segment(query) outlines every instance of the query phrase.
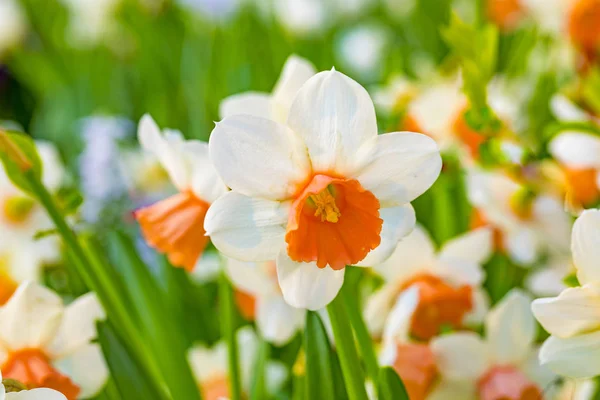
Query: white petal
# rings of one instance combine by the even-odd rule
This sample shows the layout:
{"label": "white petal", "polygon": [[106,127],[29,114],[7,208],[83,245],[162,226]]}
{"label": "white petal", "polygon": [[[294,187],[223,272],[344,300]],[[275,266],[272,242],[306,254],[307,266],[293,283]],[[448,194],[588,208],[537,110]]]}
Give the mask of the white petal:
{"label": "white petal", "polygon": [[52,191],[58,190],[65,176],[65,172],[61,160],[60,155],[56,147],[50,142],[36,140],[35,142],[37,150],[43,163],[43,171],[42,182]]}
{"label": "white petal", "polygon": [[185,147],[185,140],[179,131],[165,130],[164,136],[150,115],[146,114],[141,119],[138,128],[138,139],[142,147],[156,156],[163,167],[167,172],[174,185],[180,190],[184,190],[188,188],[190,183],[190,172],[182,155]]}
{"label": "white petal", "polygon": [[[275,275],[275,266],[274,261],[270,261],[263,263],[246,262],[226,257],[224,258],[225,269],[230,279],[235,286],[243,291],[255,296],[269,296],[277,292],[278,288]],[[267,273],[268,263],[272,263],[273,267],[272,276]]]}
{"label": "white petal", "polygon": [[227,256],[245,261],[265,261],[274,260],[285,243],[285,229],[289,212],[289,203],[283,203],[261,199],[254,199],[235,192],[228,192],[213,203],[209,209],[205,218],[205,229],[215,246]]}
{"label": "white petal", "polygon": [[327,71],[319,73],[308,80],[298,93],[292,105],[288,119],[288,124],[304,141],[308,149],[313,169],[318,172],[325,172],[332,171],[347,176],[351,175],[356,169],[359,150],[366,143],[370,142],[377,134],[377,126],[374,106],[366,90],[356,82],[344,75],[336,71]]}
{"label": "white petal", "polygon": [[66,356],[71,353],[88,344],[97,337],[96,322],[106,318],[104,311],[99,301],[94,293],[89,293],[80,297],[69,305],[64,311],[62,321],[54,339],[47,349],[48,353],[55,358],[60,358]]}
{"label": "white petal", "polygon": [[393,283],[389,284],[385,284],[377,291],[372,294],[367,298],[365,307],[363,312],[363,316],[370,333],[374,336],[379,336],[382,334],[387,317],[394,304],[398,293],[398,287]]}
{"label": "white petal", "polygon": [[513,288],[488,314],[486,320],[486,334],[490,349],[490,353],[496,363],[501,364],[517,364],[525,360],[530,351],[536,335],[536,326],[535,321],[530,309],[531,298],[519,290]]}
{"label": "white petal", "polygon": [[399,296],[397,301],[393,308],[390,312],[384,328],[383,338],[384,346],[390,344],[394,346],[398,343],[404,343],[408,341],[412,317],[419,303],[419,287],[413,286],[406,290]]}
{"label": "white petal", "polygon": [[61,298],[52,291],[34,283],[26,282],[21,285],[6,304],[0,310],[0,340],[6,348],[14,350],[28,348],[44,348],[53,338],[59,327],[63,313],[63,306]]}
{"label": "white petal", "polygon": [[98,344],[89,344],[79,348],[72,354],[55,362],[55,366],[64,374],[72,379],[81,389],[80,398],[91,398],[100,392],[107,380],[109,374],[101,348]]}
{"label": "white petal", "polygon": [[281,296],[270,296],[270,297],[258,299],[257,309],[256,324],[264,338],[277,346],[281,346],[289,342],[304,324],[305,311],[291,306],[285,302]]}
{"label": "white petal", "polygon": [[539,349],[535,349],[530,352],[529,356],[525,362],[519,366],[521,370],[527,377],[529,379],[540,387],[545,389],[545,395],[549,398],[555,398],[549,393],[553,391],[553,386],[556,386],[555,381],[557,377],[555,373],[550,370],[547,366],[541,364],[539,358]]}
{"label": "white petal", "polygon": [[459,236],[445,243],[438,255],[442,258],[452,258],[462,260],[467,260],[479,264],[484,263],[491,255],[493,247],[493,234],[490,228],[484,227],[469,232]]}
{"label": "white petal", "polygon": [[264,118],[271,118],[271,97],[268,93],[254,92],[247,92],[243,93],[237,94],[228,97],[221,101],[219,108],[219,114],[221,119],[235,115],[251,115]]}
{"label": "white petal", "polygon": [[316,74],[316,70],[312,64],[307,60],[295,55],[291,55],[286,61],[278,81],[273,90],[273,116],[276,121],[284,123],[287,119],[292,103],[297,93],[307,80]]}
{"label": "white petal", "polygon": [[418,224],[413,231],[399,242],[391,256],[381,264],[374,269],[388,281],[396,281],[412,275],[432,265],[435,261],[435,257],[433,243],[426,232]]}
{"label": "white petal", "polygon": [[478,289],[474,289],[473,296],[473,300],[474,304],[472,310],[463,317],[463,323],[468,326],[478,326],[482,324],[489,310],[489,305],[490,301],[486,291],[480,288]]}
{"label": "white petal", "polygon": [[570,337],[582,333],[591,331],[600,328],[600,287],[591,287],[588,285],[582,287],[566,288],[558,297],[537,299],[533,301],[532,306],[533,313],[544,329],[552,335],[562,338]]}
{"label": "white petal", "polygon": [[266,119],[245,115],[237,115],[225,119],[216,125],[210,137],[209,145],[211,159],[224,182],[232,189],[246,195],[276,200],[288,199],[305,182],[311,171],[306,149],[301,142],[291,130],[284,125]]}
{"label": "white petal", "polygon": [[[555,296],[567,288],[563,281],[564,277],[568,274],[565,268],[561,269],[548,267],[532,272],[526,279],[526,288],[534,294],[534,295],[542,297],[551,296]],[[565,262],[564,267],[568,266],[568,262]]]}
{"label": "white petal", "polygon": [[191,276],[196,282],[200,283],[204,283],[212,281],[217,278],[221,271],[221,254],[217,251],[209,251],[204,252],[198,260],[191,274]]}
{"label": "white petal", "polygon": [[[67,400],[65,396],[61,393],[57,391],[51,389],[43,388],[25,391],[15,392],[6,394],[6,400]],[[1,395],[0,399],[2,399]]]}
{"label": "white petal", "polygon": [[479,264],[467,260],[448,258],[442,258],[437,261],[433,270],[441,277],[445,280],[455,285],[468,285],[476,287],[482,284],[485,278],[485,273],[483,269]]}
{"label": "white petal", "polygon": [[310,263],[295,262],[288,257],[287,253],[285,249],[279,253],[277,260],[277,272],[279,282],[285,301],[293,307],[309,309],[314,311],[323,308],[335,298],[342,286],[344,279],[345,269],[338,270],[334,270],[329,267],[319,268],[314,262]]}
{"label": "white petal", "polygon": [[600,260],[600,210],[585,210],[574,223],[572,234],[572,242],[571,247],[574,261],[577,271],[577,276],[582,284],[593,282],[600,282],[600,266],[597,261]]}
{"label": "white petal", "polygon": [[[550,103],[551,109],[553,113],[559,120],[564,121],[580,121],[584,122],[589,120],[589,116],[580,108],[565,96],[560,94],[552,96]],[[545,9],[547,5],[546,3],[541,3]],[[534,1],[528,0],[527,3],[534,3]]]}
{"label": "white petal", "polygon": [[538,235],[542,235],[544,245],[552,254],[565,254],[569,252],[569,248],[572,225],[572,221],[571,217],[565,210],[564,201],[556,197],[545,195],[539,195],[534,201],[532,210],[535,223],[535,228],[538,232]]}
{"label": "white petal", "polygon": [[550,142],[549,147],[551,154],[560,162],[572,168],[595,168],[600,167],[600,138],[592,134],[583,132],[569,131],[558,135]]}
{"label": "white petal", "polygon": [[450,380],[477,380],[487,369],[490,365],[485,343],[481,340],[479,336],[471,332],[463,332],[459,333],[454,333],[435,338],[432,341],[430,345],[436,357],[438,369],[443,378]]}
{"label": "white petal", "polygon": [[236,334],[236,338],[238,343],[240,368],[242,384],[243,388],[249,388],[251,384],[252,372],[256,358],[259,343],[255,332],[252,327],[246,326],[239,329]]}
{"label": "white petal", "polygon": [[195,378],[197,382],[202,382],[217,377],[227,376],[228,372],[227,349],[225,342],[221,341],[216,344],[211,348],[209,348],[199,345],[194,346],[188,351],[187,358]]}
{"label": "white petal", "polygon": [[369,162],[357,173],[357,178],[364,188],[374,193],[381,203],[387,206],[405,204],[413,200],[429,189],[438,177],[441,170],[442,162],[438,147],[434,140],[425,135],[411,132],[396,132],[377,136],[374,151],[369,156]]}
{"label": "white petal", "polygon": [[195,195],[206,202],[211,203],[226,192],[227,188],[221,179],[210,159],[208,145],[207,143],[195,140],[188,140],[185,144],[184,151],[181,157],[185,157],[190,171],[190,182],[191,188]]}
{"label": "white petal", "polygon": [[379,264],[390,257],[401,239],[408,235],[414,228],[416,221],[415,211],[411,205],[409,204],[403,206],[384,208],[380,210],[380,216],[383,221],[382,230],[380,236],[382,241],[377,248],[369,252],[365,258],[356,265],[361,266],[374,266]]}
{"label": "white petal", "polygon": [[536,261],[540,251],[540,241],[535,231],[527,226],[522,226],[517,229],[508,232],[504,232],[504,243],[511,258],[517,263],[525,265],[529,265]]}
{"label": "white petal", "polygon": [[540,362],[545,365],[558,374],[568,377],[577,378],[586,378],[600,375],[600,331],[587,334],[581,335],[566,339],[562,339],[552,336],[545,341],[540,350]]}

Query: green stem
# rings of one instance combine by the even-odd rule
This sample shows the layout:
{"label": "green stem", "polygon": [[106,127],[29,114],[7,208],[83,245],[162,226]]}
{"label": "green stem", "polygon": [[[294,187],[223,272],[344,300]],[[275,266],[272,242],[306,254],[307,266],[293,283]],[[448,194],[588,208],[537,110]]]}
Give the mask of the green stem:
{"label": "green stem", "polygon": [[338,295],[327,307],[328,314],[330,319],[344,379],[350,400],[366,400],[368,399],[365,387],[365,381],[363,373],[361,369],[360,362],[354,341],[354,337],[351,333],[352,327],[343,302],[342,296]]}
{"label": "green stem", "polygon": [[[100,273],[94,275],[93,271],[101,270],[104,266],[99,265],[99,261],[84,249],[58,209],[51,195],[31,170],[24,173],[34,193],[52,220],[71,253],[75,269],[86,285],[98,294],[104,305],[105,309],[112,310],[111,318],[120,329],[120,333],[132,347],[139,360],[144,360],[143,364],[148,370],[149,375],[158,382],[162,382],[162,377],[156,365],[138,341],[139,333],[126,311],[119,302],[119,296],[111,282],[103,281]],[[162,395],[166,398],[170,397],[165,391]]]}
{"label": "green stem", "polygon": [[379,368],[377,358],[374,349],[372,340],[362,315],[356,296],[347,289],[351,288],[345,284],[341,291],[342,298],[345,308],[359,345],[359,350],[366,366],[367,373],[373,382],[377,382],[379,374]]}
{"label": "green stem", "polygon": [[229,381],[231,396],[232,400],[241,400],[241,393],[240,370],[238,358],[238,346],[234,324],[235,306],[233,290],[227,277],[224,272],[221,275],[219,285],[219,297],[221,306],[221,323],[222,335],[226,340],[228,351]]}

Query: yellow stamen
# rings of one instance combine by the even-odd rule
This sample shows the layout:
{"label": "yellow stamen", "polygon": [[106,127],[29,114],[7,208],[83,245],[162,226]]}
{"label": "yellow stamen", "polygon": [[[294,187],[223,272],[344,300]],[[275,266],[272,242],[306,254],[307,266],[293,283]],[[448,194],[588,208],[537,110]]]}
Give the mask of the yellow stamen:
{"label": "yellow stamen", "polygon": [[523,220],[528,220],[532,217],[533,209],[533,201],[535,198],[535,194],[530,190],[526,188],[523,188],[512,195],[509,201],[510,207],[517,217]]}
{"label": "yellow stamen", "polygon": [[328,189],[324,189],[320,193],[309,196],[309,198],[314,204],[316,208],[314,216],[320,217],[322,222],[327,221],[333,223],[338,223],[341,213],[335,202],[335,199]]}
{"label": "yellow stamen", "polygon": [[4,208],[3,206],[4,215],[8,221],[18,224],[23,223],[29,216],[35,204],[34,200],[27,197],[21,196],[13,196],[8,198],[4,202]]}

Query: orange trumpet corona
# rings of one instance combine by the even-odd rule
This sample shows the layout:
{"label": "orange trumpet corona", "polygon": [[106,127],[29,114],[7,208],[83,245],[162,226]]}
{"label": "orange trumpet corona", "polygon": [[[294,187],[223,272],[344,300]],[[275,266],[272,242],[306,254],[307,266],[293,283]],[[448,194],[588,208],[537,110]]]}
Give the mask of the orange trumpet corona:
{"label": "orange trumpet corona", "polygon": [[193,270],[196,263],[200,257],[209,240],[204,229],[204,218],[210,205],[190,192],[182,192],[135,212],[135,216],[139,223],[143,234],[146,240],[150,245],[168,256],[169,261],[175,266],[182,267],[189,271]]}
{"label": "orange trumpet corona", "polygon": [[298,262],[315,262],[319,268],[324,268],[328,265],[336,271],[348,265],[356,264],[380,244],[380,237],[383,221],[379,216],[380,203],[371,192],[364,189],[357,180],[338,178],[325,175],[315,175],[309,183],[296,198],[291,207],[285,239],[287,243],[288,254],[291,259]]}

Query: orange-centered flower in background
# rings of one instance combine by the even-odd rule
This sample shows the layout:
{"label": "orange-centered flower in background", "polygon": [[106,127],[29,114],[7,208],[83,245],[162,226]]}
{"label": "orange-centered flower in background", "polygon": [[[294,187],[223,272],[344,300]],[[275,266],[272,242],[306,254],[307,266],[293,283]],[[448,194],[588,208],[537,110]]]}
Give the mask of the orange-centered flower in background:
{"label": "orange-centered flower in background", "polygon": [[537,328],[530,309],[531,299],[523,293],[514,289],[487,314],[485,322],[485,338],[479,337],[476,333],[470,332],[453,333],[435,338],[429,343],[434,354],[440,378],[438,385],[432,390],[431,397],[443,399],[467,399],[476,398],[484,400],[529,400],[540,399],[542,395],[542,388],[546,388],[555,379],[555,375],[539,364],[535,342]]}
{"label": "orange-centered flower in background", "polygon": [[227,189],[215,172],[209,159],[207,144],[196,140],[184,140],[180,132],[168,130],[162,132],[149,115],[145,115],[140,122],[138,132],[139,141],[144,149],[153,153],[167,172],[179,193],[135,212],[135,216],[139,223],[144,237],[149,244],[166,255],[172,264],[190,271],[194,268],[209,240],[204,229],[204,218],[211,202],[224,193]]}
{"label": "orange-centered flower in background", "polygon": [[[24,282],[17,290],[7,303],[0,310],[0,369],[4,378],[15,379],[29,388],[49,388],[61,392],[70,400],[92,397],[101,390],[108,376],[108,372],[99,345],[93,342],[96,338],[95,322],[104,318],[104,314],[95,296],[90,294],[81,297],[65,308],[60,297],[50,290],[32,283]],[[82,370],[73,366],[86,366]]]}
{"label": "orange-centered flower in background", "polygon": [[414,211],[409,203],[432,185],[441,170],[441,160],[436,143],[425,135],[407,132],[378,135],[374,106],[365,89],[348,77],[336,71],[327,71],[315,75],[302,86],[291,105],[286,124],[250,115],[235,115],[224,118],[213,130],[209,144],[211,159],[225,184],[232,189],[212,204],[206,216],[205,227],[216,247],[227,256],[244,261],[265,261],[276,260],[278,277],[285,300],[291,305],[299,308],[320,309],[334,298],[342,284],[345,265],[373,265],[390,255],[398,241],[411,230],[415,222]]}
{"label": "orange-centered flower in background", "polygon": [[515,27],[515,26],[523,15],[523,7],[520,0],[487,0],[487,13],[489,18],[500,27],[504,29],[510,29]]}
{"label": "orange-centered flower in background", "polygon": [[415,339],[426,341],[439,334],[444,326],[459,330],[467,323],[477,323],[486,309],[486,304],[481,286],[485,276],[481,265],[492,255],[492,232],[487,228],[481,228],[454,238],[446,243],[439,252],[435,251],[434,243],[423,228],[418,225],[413,232],[403,239],[389,258],[374,268],[384,279],[384,285],[368,299],[365,310],[365,318],[370,331],[375,335],[380,335],[384,323],[392,309],[408,290],[417,290],[414,308],[410,311],[409,326],[409,334]]}
{"label": "orange-centered flower in background", "polygon": [[590,53],[595,53],[598,49],[600,42],[600,0],[576,0],[571,10],[568,19],[568,31],[572,41],[586,51]]}

